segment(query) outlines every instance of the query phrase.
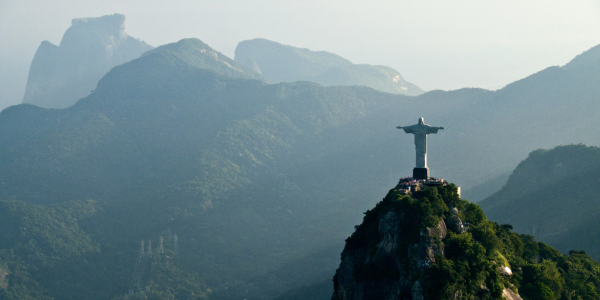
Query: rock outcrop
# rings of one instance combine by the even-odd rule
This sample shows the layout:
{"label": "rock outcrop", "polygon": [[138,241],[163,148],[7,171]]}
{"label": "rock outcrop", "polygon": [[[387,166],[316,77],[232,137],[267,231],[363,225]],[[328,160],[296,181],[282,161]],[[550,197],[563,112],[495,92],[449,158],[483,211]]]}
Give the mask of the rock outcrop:
{"label": "rock outcrop", "polygon": [[298,48],[263,39],[255,39],[239,42],[235,52],[235,60],[260,73],[268,80],[274,83],[282,82],[309,81],[318,83],[325,86],[339,85],[343,86],[364,85],[381,91],[398,94],[413,95],[418,95],[424,92],[415,85],[404,80],[401,74],[390,67],[361,64],[355,64],[335,54],[322,51],[312,51],[308,49]]}
{"label": "rock outcrop", "polygon": [[8,275],[4,270],[0,269],[0,288],[2,289],[6,289],[8,285],[8,283],[6,279],[7,274]]}
{"label": "rock outcrop", "polygon": [[71,26],[65,33],[58,47],[47,41],[42,42],[35,54],[30,69],[23,102],[47,108],[64,108],[73,104],[79,99],[86,96],[95,89],[98,81],[103,76],[113,67],[137,58],[143,53],[154,48],[142,41],[127,35],[125,28],[125,15],[115,14],[94,18],[85,18],[73,19]]}
{"label": "rock outcrop", "polygon": [[[389,211],[380,219],[378,229],[380,240],[376,247],[368,251],[355,251],[342,254],[342,262],[337,274],[337,286],[332,300],[341,299],[345,300],[356,299],[404,299],[407,295],[411,295],[413,299],[423,299],[422,283],[418,280],[413,280],[418,274],[422,274],[435,260],[435,255],[444,255],[444,246],[441,241],[447,234],[446,224],[442,219],[437,226],[432,228],[424,228],[417,243],[409,245],[408,250],[409,271],[405,269],[397,255],[399,248],[403,246],[401,240],[411,228],[402,228],[400,219],[404,217],[403,215],[398,216],[395,212]],[[356,273],[364,271],[365,265],[376,264],[380,266],[385,266],[386,270],[377,269],[378,275],[385,273],[392,276],[388,278],[376,280],[356,280]],[[375,254],[371,256],[373,250]]]}
{"label": "rock outcrop", "polygon": [[460,219],[459,216],[459,212],[457,208],[452,208],[451,211],[452,215],[448,218],[447,223],[448,228],[455,232],[460,233],[464,232],[465,228],[463,223]]}
{"label": "rock outcrop", "polygon": [[502,296],[508,300],[523,300],[518,294],[514,293],[511,289],[505,288],[503,291]]}

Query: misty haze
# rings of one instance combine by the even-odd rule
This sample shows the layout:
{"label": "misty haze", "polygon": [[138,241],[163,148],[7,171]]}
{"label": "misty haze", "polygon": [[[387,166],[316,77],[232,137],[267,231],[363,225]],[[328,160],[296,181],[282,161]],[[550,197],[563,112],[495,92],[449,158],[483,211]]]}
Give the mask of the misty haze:
{"label": "misty haze", "polygon": [[468,299],[600,299],[600,141],[600,6],[595,1],[504,3],[379,1],[367,4],[340,2],[246,2],[166,3],[147,1],[82,3],[66,0],[53,4],[30,1],[0,1],[0,295],[0,299],[271,299],[275,300]]}

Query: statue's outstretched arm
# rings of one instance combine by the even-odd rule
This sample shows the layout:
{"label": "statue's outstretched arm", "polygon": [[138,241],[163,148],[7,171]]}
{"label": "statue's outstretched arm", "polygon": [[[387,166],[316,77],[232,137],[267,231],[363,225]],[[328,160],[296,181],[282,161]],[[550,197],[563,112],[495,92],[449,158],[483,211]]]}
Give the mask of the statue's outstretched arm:
{"label": "statue's outstretched arm", "polygon": [[401,126],[396,127],[399,129],[403,129],[405,133],[414,133],[414,128],[415,130],[414,126],[407,126],[405,127]]}
{"label": "statue's outstretched arm", "polygon": [[438,130],[444,129],[444,127],[435,127],[431,126],[426,129],[426,134],[434,134],[438,132]]}

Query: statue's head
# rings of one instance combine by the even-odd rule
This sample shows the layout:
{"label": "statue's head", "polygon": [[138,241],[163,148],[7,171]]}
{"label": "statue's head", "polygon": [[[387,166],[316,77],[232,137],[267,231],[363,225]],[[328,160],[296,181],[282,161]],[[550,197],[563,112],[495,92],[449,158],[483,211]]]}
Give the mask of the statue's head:
{"label": "statue's head", "polygon": [[419,117],[418,124],[420,125],[424,125],[424,119],[422,116],[420,119]]}

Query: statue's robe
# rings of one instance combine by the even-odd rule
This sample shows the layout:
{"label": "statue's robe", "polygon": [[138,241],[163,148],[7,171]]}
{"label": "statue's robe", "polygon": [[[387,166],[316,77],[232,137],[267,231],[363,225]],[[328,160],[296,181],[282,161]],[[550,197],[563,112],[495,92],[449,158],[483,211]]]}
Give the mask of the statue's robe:
{"label": "statue's robe", "polygon": [[410,133],[414,134],[414,140],[416,151],[416,168],[427,168],[427,147],[426,138],[427,134],[433,134],[437,133],[439,129],[443,129],[443,127],[435,127],[425,124],[416,124],[411,126],[401,127],[406,133]]}

